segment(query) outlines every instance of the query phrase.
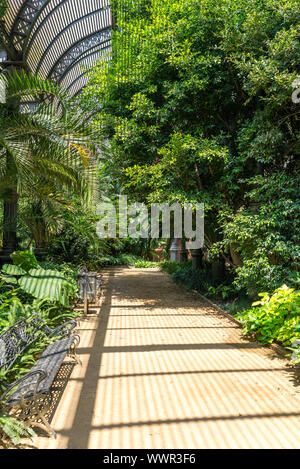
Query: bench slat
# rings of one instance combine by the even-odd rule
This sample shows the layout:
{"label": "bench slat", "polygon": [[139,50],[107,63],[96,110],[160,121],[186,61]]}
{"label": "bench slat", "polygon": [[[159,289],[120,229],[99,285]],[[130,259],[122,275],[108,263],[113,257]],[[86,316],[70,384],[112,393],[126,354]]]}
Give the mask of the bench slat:
{"label": "bench slat", "polygon": [[[30,370],[33,372],[40,370],[46,372],[48,376],[38,385],[37,394],[41,394],[48,393],[56,375],[62,363],[70,349],[71,345],[75,342],[76,338],[74,335],[69,338],[63,339],[49,345],[37,361],[35,366]],[[33,397],[35,387],[39,378],[37,375],[24,380],[20,386],[11,394],[7,403],[9,405],[20,401],[22,395],[26,388],[26,396],[29,399]]]}

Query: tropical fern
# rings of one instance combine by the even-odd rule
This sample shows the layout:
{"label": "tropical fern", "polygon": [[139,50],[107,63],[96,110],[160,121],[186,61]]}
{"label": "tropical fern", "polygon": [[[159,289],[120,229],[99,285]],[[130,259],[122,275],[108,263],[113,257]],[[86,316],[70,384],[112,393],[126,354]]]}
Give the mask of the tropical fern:
{"label": "tropical fern", "polygon": [[7,0],[0,0],[0,20],[3,17],[6,11],[7,7]]}
{"label": "tropical fern", "polygon": [[[5,77],[6,97],[5,103],[0,103],[0,195],[6,201],[16,201],[21,197],[29,197],[33,204],[41,207],[39,217],[29,215],[25,221],[33,232],[35,240],[39,242],[39,231],[43,237],[48,228],[45,219],[48,210],[52,211],[53,206],[57,212],[63,207],[70,206],[70,195],[77,194],[87,204],[91,204],[97,191],[96,176],[96,170],[93,159],[99,152],[100,146],[99,135],[77,115],[72,103],[67,94],[58,84],[52,82],[24,72],[15,72]],[[29,113],[23,105],[24,101],[36,103]],[[7,231],[14,231],[14,227]]]}
{"label": "tropical fern", "polygon": [[9,416],[4,414],[0,414],[0,441],[7,437],[16,447],[19,444],[22,437],[29,438],[37,435],[31,428],[26,428],[24,423],[22,421],[18,421]]}

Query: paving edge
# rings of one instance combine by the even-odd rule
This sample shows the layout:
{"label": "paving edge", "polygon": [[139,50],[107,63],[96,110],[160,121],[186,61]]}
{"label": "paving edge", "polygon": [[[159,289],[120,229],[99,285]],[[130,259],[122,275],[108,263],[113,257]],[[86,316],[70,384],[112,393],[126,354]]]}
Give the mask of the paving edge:
{"label": "paving edge", "polygon": [[[217,310],[224,316],[236,324],[241,328],[243,327],[243,326],[242,322],[236,319],[231,315],[227,312],[225,311],[216,304],[207,298],[199,292],[197,290],[193,290],[191,291],[201,297],[202,300]],[[264,345],[258,342],[262,347],[270,348],[271,349],[288,360],[287,353],[288,355],[288,350],[286,349],[282,346],[278,344],[272,344]]]}

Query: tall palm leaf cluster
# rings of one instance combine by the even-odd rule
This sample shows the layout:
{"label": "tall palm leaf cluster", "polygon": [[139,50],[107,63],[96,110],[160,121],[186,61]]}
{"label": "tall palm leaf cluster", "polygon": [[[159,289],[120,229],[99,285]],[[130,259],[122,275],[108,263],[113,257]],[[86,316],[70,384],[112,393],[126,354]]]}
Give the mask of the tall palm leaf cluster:
{"label": "tall palm leaf cluster", "polygon": [[23,72],[10,71],[5,77],[1,75],[2,101],[0,105],[0,196],[4,203],[4,248],[11,250],[16,249],[16,228],[17,204],[20,197],[30,197],[31,210],[27,211],[25,218],[37,246],[41,247],[54,220],[59,221],[59,212],[61,208],[71,207],[72,196],[77,193],[86,203],[93,197],[95,168],[94,159],[98,148],[96,136],[91,127],[87,125],[78,114],[67,95],[56,83],[45,81],[34,75],[28,75]]}

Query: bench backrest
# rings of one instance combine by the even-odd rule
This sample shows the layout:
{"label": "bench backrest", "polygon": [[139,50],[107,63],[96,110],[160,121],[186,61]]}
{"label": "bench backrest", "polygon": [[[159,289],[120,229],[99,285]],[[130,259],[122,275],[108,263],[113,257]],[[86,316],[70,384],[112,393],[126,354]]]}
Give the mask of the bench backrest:
{"label": "bench backrest", "polygon": [[37,314],[33,313],[30,317],[24,318],[9,328],[0,335],[0,370],[8,371],[13,365],[18,358],[28,346],[36,341],[37,339],[46,334],[51,330]]}
{"label": "bench backrest", "polygon": [[87,296],[87,299],[92,301],[96,299],[100,294],[101,287],[102,283],[102,274],[88,272],[86,269],[83,269],[78,275],[79,296],[83,301]]}

